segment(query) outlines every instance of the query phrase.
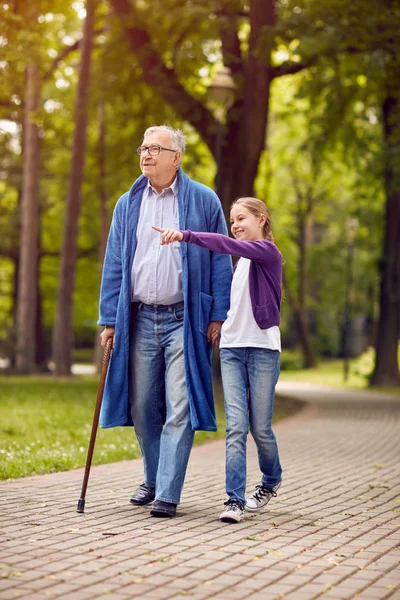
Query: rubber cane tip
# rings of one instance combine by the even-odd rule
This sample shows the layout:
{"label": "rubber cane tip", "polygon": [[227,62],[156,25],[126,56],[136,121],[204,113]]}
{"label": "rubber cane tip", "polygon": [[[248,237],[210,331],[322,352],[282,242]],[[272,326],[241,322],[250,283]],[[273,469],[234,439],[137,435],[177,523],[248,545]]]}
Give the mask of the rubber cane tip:
{"label": "rubber cane tip", "polygon": [[79,499],[77,507],[77,512],[80,513],[84,513],[85,501],[84,499]]}

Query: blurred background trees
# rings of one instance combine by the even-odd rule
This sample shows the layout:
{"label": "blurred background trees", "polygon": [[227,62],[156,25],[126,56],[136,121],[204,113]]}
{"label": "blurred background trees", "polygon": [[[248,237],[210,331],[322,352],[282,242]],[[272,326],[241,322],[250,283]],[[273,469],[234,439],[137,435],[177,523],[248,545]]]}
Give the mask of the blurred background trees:
{"label": "blurred background trees", "polygon": [[[284,348],[300,348],[305,366],[314,366],[320,357],[354,357],[373,344],[377,349],[371,384],[400,385],[397,349],[400,330],[400,74],[399,0],[318,0],[205,0],[201,3],[181,0],[89,0],[85,1],[12,0],[0,3],[1,38],[0,125],[0,355],[16,370],[27,373],[52,367],[60,374],[70,373],[73,348],[92,348],[98,334],[96,325],[99,278],[107,231],[115,202],[140,173],[135,151],[147,126],[166,123],[183,129],[189,142],[182,166],[190,176],[216,188],[227,215],[231,201],[241,194],[264,198],[272,213],[274,235],[285,259],[285,282],[282,329]],[[229,95],[218,104],[210,92],[222,82]]]}

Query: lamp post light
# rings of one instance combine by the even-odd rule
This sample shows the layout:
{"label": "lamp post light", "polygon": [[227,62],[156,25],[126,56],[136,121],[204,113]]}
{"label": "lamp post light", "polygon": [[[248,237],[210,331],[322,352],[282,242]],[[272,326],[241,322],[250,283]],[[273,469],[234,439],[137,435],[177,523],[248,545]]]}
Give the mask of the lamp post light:
{"label": "lamp post light", "polygon": [[344,225],[345,229],[346,253],[346,268],[345,272],[346,276],[345,291],[344,317],[343,322],[343,378],[345,382],[348,380],[349,372],[350,344],[351,322],[351,303],[350,299],[353,276],[353,263],[355,240],[359,222],[357,218],[353,217],[346,220]]}
{"label": "lamp post light", "polygon": [[220,67],[214,75],[208,88],[207,94],[209,103],[215,115],[217,122],[215,157],[217,165],[216,188],[217,193],[221,198],[223,180],[222,173],[222,156],[223,134],[223,126],[227,112],[234,102],[236,86],[231,74],[231,70],[227,67]]}

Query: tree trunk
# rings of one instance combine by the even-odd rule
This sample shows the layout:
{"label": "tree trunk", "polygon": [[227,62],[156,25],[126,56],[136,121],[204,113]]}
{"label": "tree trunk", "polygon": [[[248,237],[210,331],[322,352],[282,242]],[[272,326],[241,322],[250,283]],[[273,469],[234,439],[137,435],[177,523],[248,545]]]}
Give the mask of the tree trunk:
{"label": "tree trunk", "polygon": [[19,372],[28,373],[35,371],[35,354],[36,350],[35,337],[37,294],[36,278],[38,257],[39,221],[39,200],[38,196],[39,184],[39,144],[38,127],[35,122],[36,114],[39,105],[40,89],[38,71],[35,65],[29,64],[26,70],[26,89],[24,114],[23,173],[23,183],[21,213],[21,238],[19,270],[16,331],[16,368]]}
{"label": "tree trunk", "polygon": [[20,258],[17,253],[12,259],[14,267],[13,272],[13,279],[12,286],[13,284],[12,297],[12,332],[9,347],[9,351],[10,367],[13,372],[16,368],[16,342],[17,320],[18,293],[19,273],[19,266]]}
{"label": "tree trunk", "polygon": [[66,211],[61,258],[58,294],[53,340],[53,358],[57,374],[69,374],[71,369],[71,356],[73,341],[72,327],[73,321],[73,297],[77,250],[78,223],[81,203],[81,186],[83,179],[86,139],[90,67],[92,49],[95,0],[87,0],[86,7],[87,12],[84,26],[76,103],[75,108],[75,126],[72,150],[71,168],[66,203]]}
{"label": "tree trunk", "polygon": [[[106,188],[106,146],[105,142],[106,132],[105,104],[101,103],[98,108],[99,139],[98,142],[98,192],[100,204],[100,231],[98,256],[99,272],[99,281],[100,281],[107,241],[110,222],[108,211],[108,196]],[[99,335],[102,329],[97,329],[95,334],[94,359],[97,371],[100,372],[101,368],[103,353],[100,343]]]}
{"label": "tree trunk", "polygon": [[13,264],[12,290],[11,297],[11,317],[12,327],[8,347],[9,348],[8,355],[10,362],[10,367],[13,372],[16,367],[16,342],[17,320],[18,292],[20,255],[20,223],[21,213],[22,191],[21,187],[18,191],[18,195],[17,202],[10,226],[12,232],[10,248],[10,257],[9,257]]}
{"label": "tree trunk", "polygon": [[284,272],[284,284],[293,313],[297,333],[303,356],[305,368],[312,368],[316,366],[316,360],[310,337],[306,302],[307,282],[307,252],[311,239],[311,222],[310,218],[313,205],[311,190],[308,190],[306,198],[302,193],[299,187],[299,183],[295,176],[292,176],[293,186],[296,192],[297,209],[296,212],[296,228],[292,237],[296,244],[298,253],[297,264],[297,298],[293,293]]}
{"label": "tree trunk", "polygon": [[[258,167],[259,157],[252,162],[249,154],[246,160],[247,168],[243,170],[243,155],[236,150],[240,145],[240,139],[243,139],[243,132],[238,131],[237,125],[231,123],[223,134],[221,164],[217,178],[219,185],[216,191],[221,201],[227,223],[229,223],[230,213],[230,207],[233,201],[240,197],[247,196],[254,196],[254,182],[255,176],[251,174],[256,172]],[[248,134],[251,138],[253,131],[253,127],[249,126]],[[266,116],[263,116],[263,125],[266,125]],[[246,142],[245,148],[249,147],[251,141]]]}
{"label": "tree trunk", "polygon": [[[256,176],[261,153],[265,146],[267,134],[267,124],[269,108],[270,88],[272,80],[272,71],[270,63],[270,51],[272,44],[265,48],[265,31],[275,25],[275,0],[253,0],[250,4],[250,24],[251,28],[247,60],[243,67],[243,89],[236,102],[228,112],[226,126],[223,131],[221,166],[220,187],[217,192],[221,200],[226,218],[229,223],[230,204],[239,196],[254,196],[254,181]],[[229,65],[233,73],[237,72],[237,66],[238,56],[235,64]]]}
{"label": "tree trunk", "polygon": [[307,278],[306,273],[307,251],[308,238],[307,233],[307,228],[308,224],[305,215],[301,214],[299,218],[298,226],[299,252],[297,273],[298,285],[298,301],[294,308],[294,315],[304,359],[304,368],[312,368],[316,366],[316,361],[310,338],[306,302],[306,288]]}
{"label": "tree trunk", "polygon": [[[385,192],[386,196],[385,225],[380,273],[380,311],[378,323],[376,343],[376,361],[370,384],[376,386],[400,386],[400,376],[397,356],[400,331],[400,167],[399,162],[400,140],[400,90],[392,90],[384,100],[382,108],[384,141],[385,145]],[[395,77],[393,81],[398,82]]]}
{"label": "tree trunk", "polygon": [[316,366],[316,362],[314,352],[312,347],[308,330],[306,316],[304,310],[295,299],[287,279],[284,272],[283,278],[284,282],[284,289],[287,294],[290,305],[292,309],[298,338],[303,356],[305,368],[311,368]]}
{"label": "tree trunk", "polygon": [[35,362],[36,370],[40,372],[48,372],[49,370],[47,363],[48,361],[48,351],[43,321],[42,296],[40,285],[40,266],[41,248],[40,235],[37,242],[38,256],[36,271],[36,296],[37,302],[36,302],[35,337]]}
{"label": "tree trunk", "polygon": [[48,350],[46,342],[46,339],[43,322],[42,297],[40,286],[39,269],[38,267],[38,275],[36,283],[37,287],[37,297],[36,320],[35,334],[36,340],[35,362],[36,368],[39,372],[48,372],[49,370],[47,365],[48,357]]}

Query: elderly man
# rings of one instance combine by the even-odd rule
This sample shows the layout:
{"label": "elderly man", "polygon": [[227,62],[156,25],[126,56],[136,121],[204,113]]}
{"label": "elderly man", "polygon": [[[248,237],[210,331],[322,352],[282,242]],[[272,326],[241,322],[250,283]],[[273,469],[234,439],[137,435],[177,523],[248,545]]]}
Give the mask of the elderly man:
{"label": "elderly man", "polygon": [[131,502],[135,505],[145,505],[153,502],[151,515],[155,517],[174,517],[179,503],[195,430],[216,430],[211,373],[211,341],[218,333],[228,311],[232,271],[230,259],[227,255],[212,253],[194,245],[176,244],[161,246],[159,234],[152,229],[152,225],[168,228],[228,233],[219,199],[211,189],[190,179],[180,168],[186,142],[182,132],[165,126],[147,128],[138,151],[142,174],[117,202],[110,230],[102,278],[99,324],[106,326],[100,338],[104,347],[109,336],[113,338],[113,352],[106,383],[101,416],[101,427],[110,427],[134,424],[144,463],[144,481],[132,495]]}

